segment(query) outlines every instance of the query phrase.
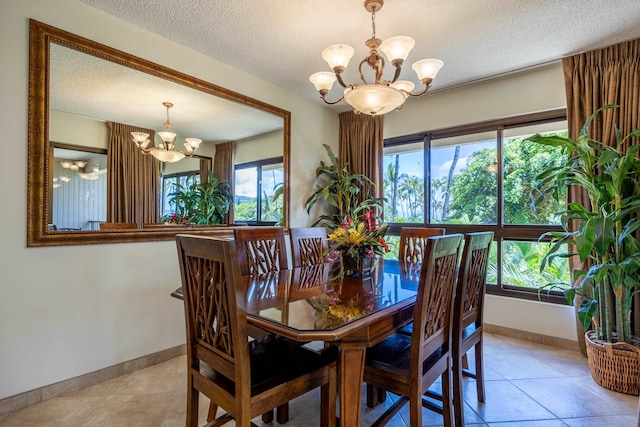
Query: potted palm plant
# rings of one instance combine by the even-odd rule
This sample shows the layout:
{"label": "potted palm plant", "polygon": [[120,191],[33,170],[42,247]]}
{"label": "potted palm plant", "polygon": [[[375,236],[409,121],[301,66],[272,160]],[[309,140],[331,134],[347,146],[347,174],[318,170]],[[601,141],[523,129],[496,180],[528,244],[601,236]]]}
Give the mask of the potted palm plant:
{"label": "potted palm plant", "polygon": [[551,239],[550,249],[541,262],[540,271],[551,265],[556,257],[578,257],[588,268],[572,272],[574,286],[564,291],[568,302],[572,305],[579,296],[578,318],[586,332],[587,355],[593,378],[600,384],[616,391],[638,395],[640,376],[638,340],[631,334],[631,297],[640,291],[640,244],[635,236],[640,224],[638,217],[640,210],[640,161],[637,157],[640,145],[632,145],[624,149],[631,138],[640,136],[640,128],[624,136],[616,129],[616,146],[609,146],[588,136],[587,131],[592,122],[603,110],[615,108],[615,105],[606,105],[595,112],[585,123],[577,140],[566,137],[535,135],[527,139],[540,144],[563,147],[568,157],[566,165],[552,168],[538,175],[532,189],[533,207],[548,196],[558,199],[560,187],[576,186],[588,194],[590,206],[570,202],[566,209],[559,213],[564,231],[545,233],[540,239]]}

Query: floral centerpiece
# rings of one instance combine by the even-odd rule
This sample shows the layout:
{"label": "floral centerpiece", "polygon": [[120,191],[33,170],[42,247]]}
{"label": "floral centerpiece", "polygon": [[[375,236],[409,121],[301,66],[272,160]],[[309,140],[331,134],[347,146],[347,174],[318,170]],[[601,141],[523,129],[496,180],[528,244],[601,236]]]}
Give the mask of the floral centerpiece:
{"label": "floral centerpiece", "polygon": [[362,274],[369,271],[375,263],[376,256],[391,252],[384,237],[387,231],[388,225],[379,223],[374,213],[370,210],[366,210],[362,216],[356,219],[346,216],[339,227],[334,230],[328,237],[329,249],[329,261],[334,262],[342,260],[344,270]]}
{"label": "floral centerpiece", "polygon": [[169,225],[189,225],[190,223],[190,218],[185,216],[181,216],[176,213],[172,213],[174,214],[170,214],[165,217],[163,223]]}

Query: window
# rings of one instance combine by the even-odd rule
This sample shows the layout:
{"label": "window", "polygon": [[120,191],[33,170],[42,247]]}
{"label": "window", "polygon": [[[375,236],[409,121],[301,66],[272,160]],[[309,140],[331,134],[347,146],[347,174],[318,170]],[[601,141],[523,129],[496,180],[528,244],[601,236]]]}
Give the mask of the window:
{"label": "window", "polygon": [[565,303],[564,298],[559,290],[569,282],[568,260],[555,258],[553,266],[539,273],[540,263],[548,248],[548,243],[538,240],[539,236],[548,231],[560,230],[560,222],[556,213],[563,210],[566,203],[566,192],[560,189],[560,201],[547,200],[532,207],[531,191],[534,179],[538,173],[565,162],[566,158],[560,149],[539,145],[524,140],[535,133],[566,135],[567,124],[564,109],[433,131],[385,141],[384,173],[385,220],[391,224],[389,234],[397,236],[403,223],[445,226],[448,233],[491,230],[496,234],[490,257],[487,292],[510,296],[538,299],[540,286],[551,285],[553,291],[540,293],[540,298],[554,302]]}
{"label": "window", "polygon": [[431,142],[429,183],[430,187],[430,214],[432,223],[475,224],[497,224],[497,176],[495,172],[497,149],[496,131],[482,133],[476,133],[439,139]]}
{"label": "window", "polygon": [[170,203],[173,194],[179,189],[187,189],[190,185],[200,182],[200,176],[198,172],[188,171],[190,172],[185,172],[163,175],[162,180],[162,193],[160,202],[161,206],[161,218],[166,221],[171,215],[175,213],[175,204]]}
{"label": "window", "polygon": [[234,192],[234,217],[235,221],[257,224],[279,224],[282,218],[284,178],[283,159],[280,157],[236,165],[234,181],[235,185]]}

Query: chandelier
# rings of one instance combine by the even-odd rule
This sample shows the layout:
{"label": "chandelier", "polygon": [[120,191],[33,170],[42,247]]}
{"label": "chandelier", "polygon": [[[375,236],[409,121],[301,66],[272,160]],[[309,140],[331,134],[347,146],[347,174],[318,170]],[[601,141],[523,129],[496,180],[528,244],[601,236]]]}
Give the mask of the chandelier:
{"label": "chandelier", "polygon": [[184,145],[186,150],[185,152],[174,150],[176,142],[176,134],[171,131],[171,124],[169,120],[169,109],[173,107],[173,104],[169,102],[163,102],[163,106],[165,106],[167,111],[166,114],[167,119],[164,125],[164,131],[157,132],[163,142],[158,148],[153,145],[149,146],[151,142],[149,133],[139,132],[131,132],[133,141],[143,154],[150,154],[160,161],[169,163],[178,161],[186,157],[191,157],[202,141],[197,138],[185,138],[186,143]]}
{"label": "chandelier", "polygon": [[[372,37],[365,42],[370,54],[362,60],[359,65],[360,78],[363,84],[357,83],[348,85],[342,80],[342,75],[354,53],[354,49],[350,46],[342,44],[332,45],[323,50],[322,57],[327,61],[333,72],[319,72],[311,75],[310,79],[326,104],[335,104],[344,100],[353,107],[355,113],[363,113],[371,115],[381,115],[402,107],[408,96],[420,96],[426,93],[439,70],[443,65],[443,61],[436,59],[422,59],[411,65],[424,87],[420,92],[412,93],[415,86],[413,82],[406,80],[397,80],[399,76],[404,61],[415,44],[415,40],[411,37],[401,36],[392,37],[383,41],[376,38],[375,15],[383,6],[384,0],[365,0],[364,5],[365,9],[371,13],[372,29]],[[343,96],[335,101],[327,101],[327,95],[336,80],[345,88]],[[388,60],[395,67],[395,73],[392,80],[381,80],[384,71],[385,59],[378,53],[378,49],[384,53]],[[375,83],[369,83],[363,75],[362,68],[364,64],[372,68],[375,75]]]}

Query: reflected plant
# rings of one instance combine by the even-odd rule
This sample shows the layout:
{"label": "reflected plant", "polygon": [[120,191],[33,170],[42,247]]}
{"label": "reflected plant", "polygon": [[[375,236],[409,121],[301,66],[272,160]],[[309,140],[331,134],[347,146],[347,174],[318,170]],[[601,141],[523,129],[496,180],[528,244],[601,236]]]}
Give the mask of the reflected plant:
{"label": "reflected plant", "polygon": [[232,197],[229,190],[229,184],[225,181],[220,181],[214,177],[211,171],[207,182],[197,182],[187,185],[178,184],[175,192],[169,194],[169,204],[175,208],[175,216],[174,220],[181,223],[192,224],[221,224],[225,215],[228,213]]}

